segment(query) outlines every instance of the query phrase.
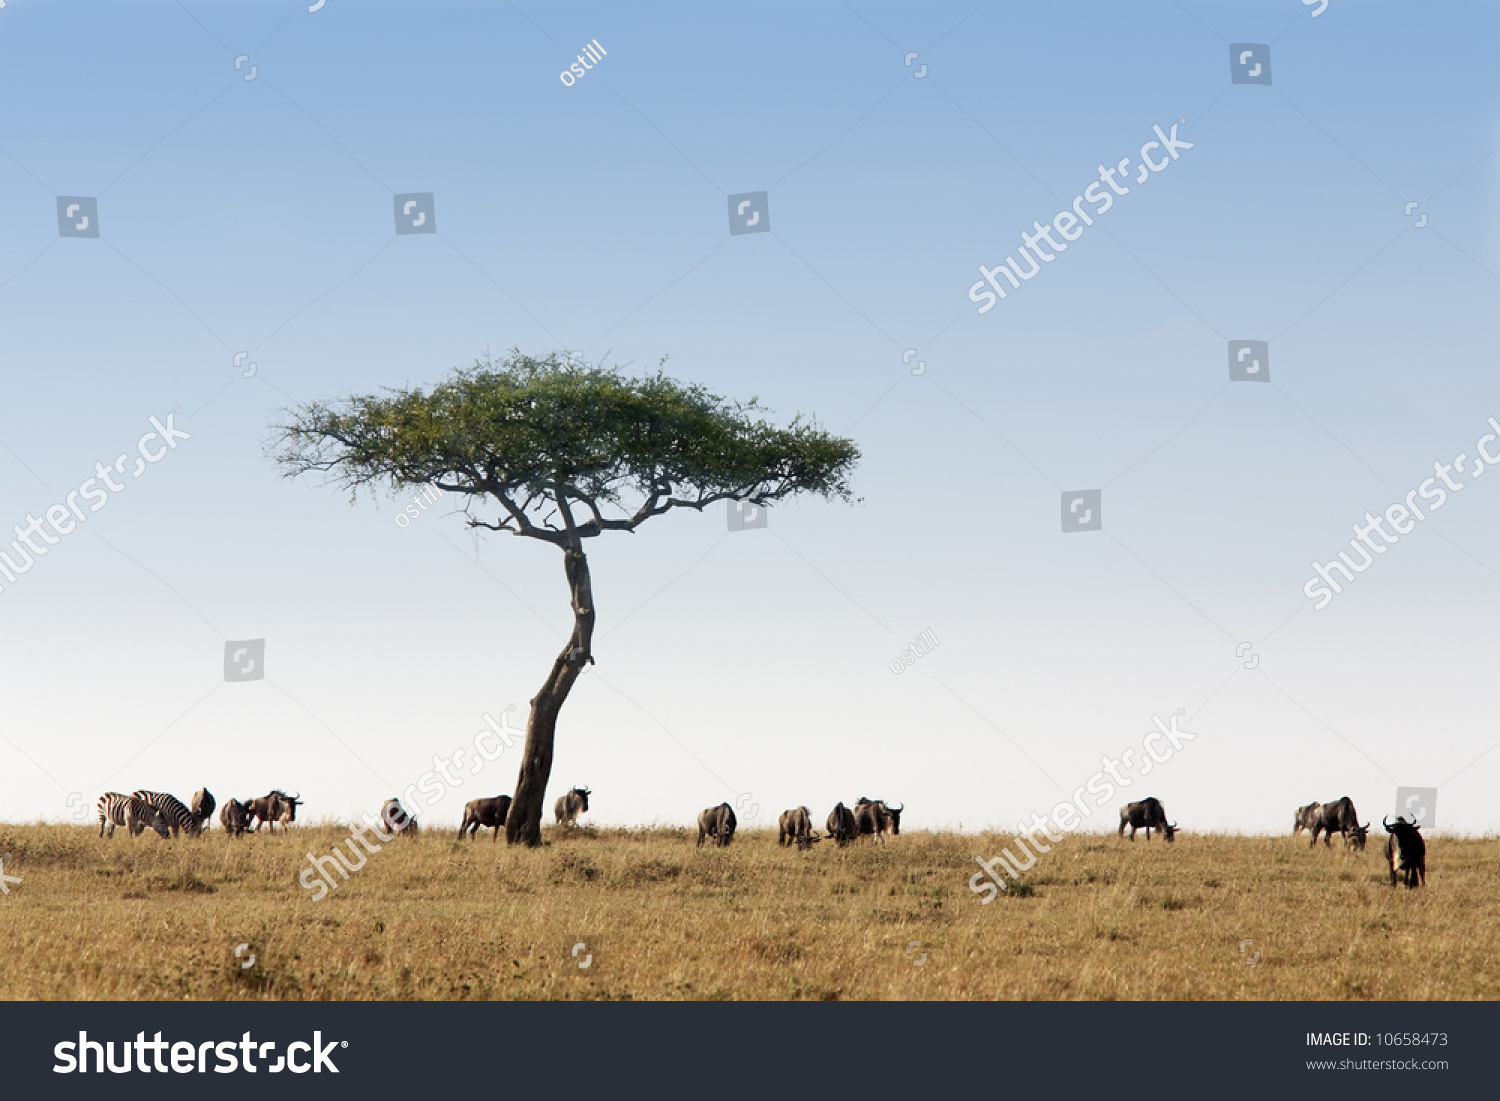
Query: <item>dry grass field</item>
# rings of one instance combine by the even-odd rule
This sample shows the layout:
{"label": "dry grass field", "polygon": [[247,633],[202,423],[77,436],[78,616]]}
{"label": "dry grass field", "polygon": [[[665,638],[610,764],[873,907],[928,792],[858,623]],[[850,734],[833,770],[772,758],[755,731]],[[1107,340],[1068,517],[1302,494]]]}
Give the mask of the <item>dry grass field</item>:
{"label": "dry grass field", "polygon": [[994,855],[1011,838],[909,832],[887,844],[781,851],[772,833],[742,830],[729,850],[695,849],[695,834],[681,829],[547,831],[548,845],[532,852],[433,832],[395,840],[320,902],[296,883],[307,852],[328,853],[347,833],[329,825],[230,840],[218,829],[203,840],[101,839],[83,826],[0,826],[4,872],[22,879],[0,903],[0,999],[1500,999],[1500,840],[1430,839],[1428,888],[1390,890],[1375,839],[1364,854],[1308,849],[1306,839],[1182,835],[1174,845],[1069,836],[1037,865],[1023,887],[984,906],[967,886],[975,855]]}

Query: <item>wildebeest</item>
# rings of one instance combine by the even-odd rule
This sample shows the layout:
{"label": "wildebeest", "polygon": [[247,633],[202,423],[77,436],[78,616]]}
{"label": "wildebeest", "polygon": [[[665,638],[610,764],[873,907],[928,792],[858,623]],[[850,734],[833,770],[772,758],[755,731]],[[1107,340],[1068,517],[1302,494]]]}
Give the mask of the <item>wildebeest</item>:
{"label": "wildebeest", "polygon": [[398,799],[393,797],[383,805],[380,815],[386,833],[392,834],[403,833],[414,835],[420,831],[416,818],[409,815]]}
{"label": "wildebeest", "polygon": [[106,837],[105,828],[108,822],[108,835],[111,839],[117,826],[126,826],[129,836],[138,836],[148,825],[164,839],[170,838],[168,824],[156,808],[143,800],[120,793],[110,792],[101,796],[96,805],[99,816],[99,837]]}
{"label": "wildebeest", "polygon": [[1311,830],[1312,838],[1309,847],[1314,847],[1321,831],[1326,847],[1330,845],[1332,833],[1338,832],[1343,835],[1346,846],[1359,850],[1364,849],[1369,823],[1360,826],[1355,807],[1351,799],[1346,796],[1333,803],[1314,803],[1298,809],[1294,837],[1304,828]]}
{"label": "wildebeest", "polygon": [[588,797],[592,792],[585,787],[575,787],[556,800],[554,811],[557,824],[574,825],[577,816],[582,813],[587,813],[589,809]]}
{"label": "wildebeest", "polygon": [[1313,830],[1321,818],[1321,803],[1315,801],[1297,809],[1294,815],[1294,828],[1292,836],[1296,837],[1304,830]]}
{"label": "wildebeest", "polygon": [[201,829],[206,829],[217,804],[212,794],[205,788],[200,788],[193,796],[190,802],[189,807],[193,815],[198,821]]}
{"label": "wildebeest", "polygon": [[698,847],[702,846],[706,837],[712,838],[715,846],[726,847],[731,843],[737,824],[737,819],[731,806],[726,802],[716,807],[708,808],[701,812],[698,818],[699,835],[697,842]]}
{"label": "wildebeest", "polygon": [[1389,836],[1385,845],[1385,855],[1390,871],[1390,883],[1393,888],[1400,873],[1408,889],[1413,889],[1420,885],[1425,885],[1425,841],[1420,833],[1420,826],[1406,821],[1404,817],[1398,817],[1394,824],[1390,824],[1383,817],[1382,824]]}
{"label": "wildebeest", "polygon": [[269,824],[274,832],[274,824],[280,824],[284,827],[295,820],[296,807],[302,804],[300,794],[296,796],[288,795],[277,788],[267,795],[250,800],[244,804],[248,817],[257,819],[253,830],[257,833],[262,823]]}
{"label": "wildebeest", "polygon": [[843,847],[857,837],[857,826],[854,814],[840,801],[830,813],[825,824],[828,835],[834,839],[839,847]]}
{"label": "wildebeest", "polygon": [[778,844],[784,846],[795,843],[799,850],[804,851],[822,838],[812,829],[809,810],[805,806],[785,811],[780,815],[779,824]]}
{"label": "wildebeest", "polygon": [[857,837],[869,836],[874,840],[883,841],[885,832],[889,830],[893,836],[899,834],[900,816],[904,807],[891,808],[883,801],[871,801],[862,796],[857,802],[853,812]]}
{"label": "wildebeest", "polygon": [[512,797],[503,795],[498,797],[475,799],[466,804],[462,823],[459,832],[459,839],[463,839],[466,834],[472,838],[480,827],[493,827],[492,840],[497,840],[499,831],[505,824],[512,801]]}
{"label": "wildebeest", "polygon": [[230,837],[237,837],[249,829],[249,815],[246,805],[231,797],[220,811],[220,818],[221,824]]}
{"label": "wildebeest", "polygon": [[198,836],[201,832],[200,823],[187,806],[170,794],[144,790],[138,790],[132,793],[132,798],[138,799],[151,805],[157,810],[170,828],[173,837],[179,836],[179,832],[185,832],[190,836]]}
{"label": "wildebeest", "polygon": [[1163,805],[1152,796],[1141,801],[1130,803],[1120,808],[1120,824],[1116,836],[1122,836],[1127,825],[1131,828],[1130,840],[1133,842],[1137,829],[1144,829],[1149,843],[1151,829],[1154,828],[1164,835],[1166,842],[1172,842],[1179,827],[1175,824],[1168,824]]}

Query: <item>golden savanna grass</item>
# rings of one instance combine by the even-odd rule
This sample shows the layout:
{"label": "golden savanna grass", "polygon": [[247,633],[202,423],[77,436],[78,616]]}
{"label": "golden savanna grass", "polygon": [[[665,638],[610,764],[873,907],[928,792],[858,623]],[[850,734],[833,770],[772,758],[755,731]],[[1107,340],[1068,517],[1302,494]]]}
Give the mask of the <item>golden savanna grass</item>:
{"label": "golden savanna grass", "polygon": [[730,849],[694,848],[696,833],[678,829],[551,831],[543,848],[528,851],[431,831],[393,841],[320,903],[296,882],[308,851],[324,855],[348,835],[332,825],[230,840],[218,829],[202,840],[100,839],[88,827],[0,825],[5,874],[23,877],[0,902],[0,999],[1495,999],[1500,996],[1500,840],[1430,839],[1428,888],[1390,890],[1375,837],[1365,854],[1307,848],[1306,839],[1181,834],[1176,844],[1073,835],[1044,856],[1022,887],[985,906],[966,886],[977,856],[995,855],[1010,837],[909,832],[887,844],[782,851],[768,832],[741,831]]}

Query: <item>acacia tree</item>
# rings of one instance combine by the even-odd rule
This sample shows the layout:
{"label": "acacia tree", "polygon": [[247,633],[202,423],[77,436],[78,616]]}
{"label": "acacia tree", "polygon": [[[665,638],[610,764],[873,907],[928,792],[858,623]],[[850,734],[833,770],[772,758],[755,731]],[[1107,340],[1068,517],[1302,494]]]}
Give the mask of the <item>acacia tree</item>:
{"label": "acacia tree", "polygon": [[572,633],[530,705],[524,754],[506,827],[508,843],[539,844],[545,791],[550,775],[558,713],[585,664],[594,663],[590,644],[597,617],[583,541],[610,531],[633,532],[645,521],[679,507],[701,510],[718,501],[740,501],[762,506],[798,493],[849,500],[849,478],[860,454],[853,441],[831,435],[800,415],[784,428],[768,423],[756,399],[739,403],[657,373],[633,379],[603,367],[577,366],[555,353],[538,359],[515,350],[499,363],[486,358],[427,390],[408,389],[308,403],[286,411],[290,423],[278,426],[272,454],[287,478],[319,471],[357,497],[360,489],[400,491],[423,484],[464,496],[467,525],[537,540],[561,549],[573,616]]}

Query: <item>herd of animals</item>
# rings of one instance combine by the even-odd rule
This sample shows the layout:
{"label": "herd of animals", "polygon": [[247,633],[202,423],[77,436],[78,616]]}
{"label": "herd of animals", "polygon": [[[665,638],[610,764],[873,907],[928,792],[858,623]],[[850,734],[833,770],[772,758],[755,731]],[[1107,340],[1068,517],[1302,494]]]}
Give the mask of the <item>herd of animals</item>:
{"label": "herd of animals", "polygon": [[[206,829],[217,803],[206,787],[196,792],[188,805],[165,793],[141,790],[129,795],[109,792],[98,799],[99,837],[112,836],[116,827],[124,826],[133,837],[150,827],[164,839],[184,833],[196,837]],[[839,801],[825,821],[825,832],[840,848],[866,837],[876,843],[899,834],[903,807],[861,797],[852,810]],[[1293,837],[1308,829],[1313,847],[1321,834],[1327,848],[1334,833],[1340,833],[1346,848],[1361,852],[1365,846],[1370,823],[1360,823],[1353,801],[1347,795],[1332,803],[1311,803],[1295,810]],[[264,796],[242,802],[231,798],[220,811],[220,823],[231,837],[293,822],[303,799],[276,789]],[[1381,821],[1387,835],[1384,853],[1392,887],[1401,879],[1409,890],[1425,883],[1426,844],[1418,825],[1399,816],[1395,822]],[[1170,844],[1179,830],[1158,799],[1149,798],[1120,807],[1119,837],[1129,826],[1132,843],[1138,830],[1143,830],[1149,843],[1153,828]],[[458,838],[473,838],[481,828],[492,828],[495,841],[505,824],[513,798],[503,795],[473,800],[466,804]],[[811,812],[803,806],[783,811],[778,821],[778,845],[804,851],[825,838],[813,829]],[[730,846],[738,824],[734,810],[726,801],[699,814],[697,845]],[[576,786],[555,801],[554,813],[557,824],[573,826],[579,814],[588,812],[590,789]],[[389,833],[417,834],[419,825],[395,797],[384,803],[379,817]]]}
{"label": "herd of animals", "polygon": [[[1347,795],[1332,803],[1311,803],[1295,810],[1293,838],[1305,830],[1311,831],[1310,847],[1315,846],[1321,833],[1326,847],[1330,847],[1332,834],[1340,833],[1346,848],[1361,852],[1365,847],[1370,823],[1360,824],[1354,803]],[[1409,890],[1425,883],[1426,844],[1418,824],[1398,816],[1394,824],[1383,818],[1382,825],[1388,835],[1384,850],[1391,886],[1395,887],[1399,878]],[[1149,842],[1151,829],[1155,829],[1170,843],[1178,829],[1176,823],[1169,823],[1163,805],[1153,797],[1121,807],[1118,835],[1123,835],[1125,828],[1130,826],[1132,842],[1138,829],[1145,830]]]}
{"label": "herd of animals", "polygon": [[[129,796],[111,791],[100,797],[96,804],[100,837],[112,837],[117,827],[125,826],[131,836],[137,836],[150,827],[164,839],[186,832],[190,836],[198,836],[206,828],[217,805],[215,798],[207,789],[198,789],[187,806],[168,793],[139,790]],[[254,818],[256,831],[264,824],[285,826],[295,820],[296,808],[304,802],[299,798],[274,789],[268,795],[243,802],[231,798],[220,811],[220,823],[231,837],[250,831],[250,822]]]}

